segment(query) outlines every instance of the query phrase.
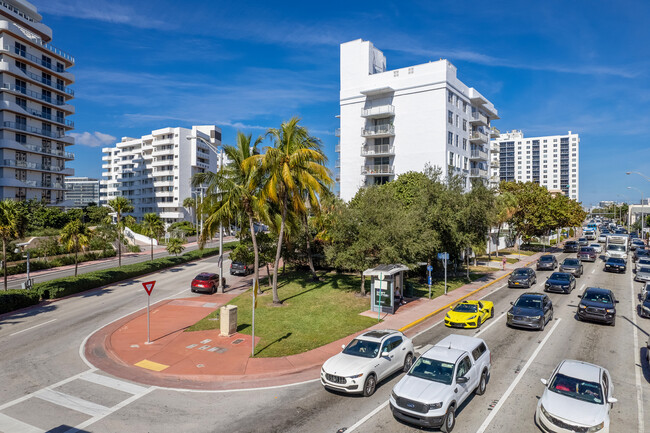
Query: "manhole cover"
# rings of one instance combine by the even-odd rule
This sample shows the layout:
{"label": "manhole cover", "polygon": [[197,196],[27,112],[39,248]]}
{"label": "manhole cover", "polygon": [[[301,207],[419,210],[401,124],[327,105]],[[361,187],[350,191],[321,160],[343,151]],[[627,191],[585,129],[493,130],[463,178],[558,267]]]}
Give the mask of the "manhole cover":
{"label": "manhole cover", "polygon": [[232,344],[237,345],[235,344],[239,344],[245,340],[243,339],[237,339],[233,341]]}
{"label": "manhole cover", "polygon": [[209,349],[208,348],[208,352],[212,352],[223,353],[227,351],[227,349],[220,347],[213,347]]}

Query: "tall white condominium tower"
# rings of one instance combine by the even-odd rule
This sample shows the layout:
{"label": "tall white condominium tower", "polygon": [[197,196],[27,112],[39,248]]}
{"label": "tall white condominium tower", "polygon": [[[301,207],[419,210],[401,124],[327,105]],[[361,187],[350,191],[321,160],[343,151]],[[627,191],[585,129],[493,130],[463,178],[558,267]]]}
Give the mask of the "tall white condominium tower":
{"label": "tall white condominium tower", "polygon": [[422,171],[427,163],[442,169],[444,175],[461,175],[469,188],[471,177],[488,181],[490,122],[499,118],[497,111],[491,103],[475,89],[467,86],[458,79],[456,67],[447,60],[443,60],[387,71],[385,55],[370,42],[359,39],[340,45],[340,144],[336,149],[341,153],[337,165],[337,177],[341,199],[350,200],[360,187],[381,184],[394,180],[397,175],[410,171]]}
{"label": "tall white condominium tower", "polygon": [[218,154],[210,147],[194,137],[200,136],[215,146],[221,146],[221,128],[209,126],[194,126],[190,129],[177,127],[154,130],[151,134],[138,138],[125,137],[114,147],[103,148],[102,183],[105,187],[100,189],[100,202],[105,203],[120,195],[129,199],[134,207],[133,216],[140,221],[146,213],[156,213],[168,224],[185,220],[191,221],[191,214],[182,206],[184,199],[200,193],[190,185],[193,174],[208,171],[216,171],[218,166]]}
{"label": "tall white condominium tower", "polygon": [[499,152],[492,154],[493,167],[492,171],[493,179],[501,181],[514,181],[527,182],[531,181],[546,187],[549,191],[562,193],[572,199],[579,200],[579,148],[580,140],[579,135],[568,130],[568,134],[537,137],[525,137],[521,130],[513,130],[502,134],[492,141],[493,148],[498,148]]}
{"label": "tall white condominium tower", "polygon": [[68,70],[74,63],[74,58],[52,45],[52,30],[41,22],[42,18],[33,5],[23,0],[1,0],[0,5],[0,87],[1,100],[0,111],[0,199],[26,200],[37,199],[49,204],[64,204],[64,177],[73,175],[73,169],[64,167],[66,162],[74,159],[74,154],[65,151],[66,147],[74,144],[74,139],[66,135],[75,125],[65,118],[74,113],[74,107],[69,103],[75,93],[67,86],[74,82],[74,77]]}

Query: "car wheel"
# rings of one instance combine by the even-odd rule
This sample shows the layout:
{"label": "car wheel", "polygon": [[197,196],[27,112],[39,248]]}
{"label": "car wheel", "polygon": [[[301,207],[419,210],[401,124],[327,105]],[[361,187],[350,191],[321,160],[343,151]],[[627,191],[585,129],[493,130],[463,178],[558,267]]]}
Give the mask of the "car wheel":
{"label": "car wheel", "polygon": [[376,387],[376,378],[374,374],[370,374],[366,379],[364,383],[363,393],[364,397],[368,397],[373,395],[375,391]]}
{"label": "car wheel", "polygon": [[539,329],[540,331],[544,331],[546,323],[546,321],[544,317],[542,317]]}
{"label": "car wheel", "polygon": [[442,431],[446,433],[450,433],[453,429],[455,425],[455,409],[453,405],[448,408],[443,420]]}
{"label": "car wheel", "polygon": [[215,291],[217,290],[215,285],[213,283],[211,287],[211,292],[209,293],[213,294],[217,292]]}
{"label": "car wheel", "polygon": [[475,391],[475,394],[480,396],[484,394],[486,390],[487,382],[487,372],[485,371],[484,370],[481,376],[479,384]]}
{"label": "car wheel", "polygon": [[616,326],[615,325],[616,318],[614,317],[610,325],[612,326]]}
{"label": "car wheel", "polygon": [[491,308],[489,312],[489,318],[493,318],[494,317],[493,314],[493,308]]}
{"label": "car wheel", "polygon": [[413,355],[410,353],[408,353],[405,358],[403,368],[403,372],[408,372],[410,369],[413,363]]}

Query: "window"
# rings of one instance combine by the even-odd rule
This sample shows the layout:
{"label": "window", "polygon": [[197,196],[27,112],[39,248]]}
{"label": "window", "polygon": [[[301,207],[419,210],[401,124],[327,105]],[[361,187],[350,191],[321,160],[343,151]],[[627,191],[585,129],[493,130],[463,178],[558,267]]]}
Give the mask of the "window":
{"label": "window", "polygon": [[27,101],[25,98],[17,97],[15,99],[16,104],[18,105],[25,110],[26,110],[27,106]]}
{"label": "window", "polygon": [[465,357],[459,362],[457,370],[456,377],[464,377],[469,371],[471,367],[471,363],[469,359],[469,357]]}
{"label": "window", "polygon": [[448,132],[448,138],[447,143],[450,145],[454,144],[453,143],[453,134],[452,132]]}
{"label": "window", "polygon": [[454,164],[454,154],[453,152],[449,152],[448,155],[449,160],[448,161],[448,165],[453,166]]}
{"label": "window", "polygon": [[465,119],[463,119],[462,123],[462,127],[463,131],[467,131],[467,120]]}
{"label": "window", "polygon": [[16,67],[20,69],[25,73],[26,73],[26,69],[27,67],[26,63],[16,60],[15,63]]}
{"label": "window", "polygon": [[449,110],[448,111],[448,123],[453,125],[453,112]]}
{"label": "window", "polygon": [[467,140],[468,139],[464,138],[462,140],[462,146],[463,150],[467,150]]}
{"label": "window", "polygon": [[448,90],[448,101],[449,103],[453,103],[453,99],[454,95],[453,92],[452,92]]}
{"label": "window", "polygon": [[466,113],[467,113],[468,109],[466,108],[468,108],[467,103],[463,101],[463,112]]}
{"label": "window", "polygon": [[24,134],[15,134],[15,141],[22,144],[26,144],[26,135]]}
{"label": "window", "polygon": [[455,124],[456,127],[459,127],[459,117],[460,116],[456,115],[456,119]]}
{"label": "window", "polygon": [[456,133],[455,135],[455,146],[458,147],[459,145],[459,137]]}

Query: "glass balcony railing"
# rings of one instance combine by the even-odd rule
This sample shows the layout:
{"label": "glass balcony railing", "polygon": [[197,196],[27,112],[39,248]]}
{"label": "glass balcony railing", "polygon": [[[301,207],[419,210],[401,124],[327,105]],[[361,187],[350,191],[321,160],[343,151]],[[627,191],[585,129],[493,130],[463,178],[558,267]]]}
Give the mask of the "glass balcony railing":
{"label": "glass balcony railing", "polygon": [[471,117],[470,121],[473,122],[479,122],[484,124],[487,125],[488,121],[487,116],[479,112],[475,111],[471,113]]}
{"label": "glass balcony railing", "polygon": [[387,155],[395,155],[394,145],[371,145],[369,146],[362,146],[361,151],[361,156]]}
{"label": "glass balcony railing", "polygon": [[63,117],[58,116],[54,116],[50,113],[45,112],[32,109],[32,108],[27,107],[20,105],[25,111],[34,116],[44,119],[56,122],[62,124],[64,124],[69,127],[74,127],[74,121],[67,120]]}
{"label": "glass balcony railing", "polygon": [[389,164],[383,164],[381,165],[366,165],[361,167],[361,174],[364,175],[393,174],[394,172],[394,167]]}
{"label": "glass balcony railing", "polygon": [[4,159],[2,163],[3,166],[36,170],[59,172],[65,170],[65,166],[56,165],[50,164],[51,165],[46,165],[38,163],[23,161],[12,159]]}
{"label": "glass balcony railing", "polygon": [[475,159],[486,160],[488,159],[488,154],[484,150],[476,149],[472,149],[471,152],[471,159]]}
{"label": "glass balcony railing", "polygon": [[60,91],[64,92],[74,97],[74,91],[60,83],[54,82],[50,79],[41,75],[35,74],[29,71],[24,68],[18,68],[28,77],[36,81],[51,87],[55,88]]}
{"label": "glass balcony railing", "polygon": [[474,131],[470,133],[470,141],[479,141],[487,143],[488,141],[488,136],[484,133],[480,131]]}
{"label": "glass balcony railing", "polygon": [[487,170],[480,168],[471,168],[470,171],[470,177],[487,177],[488,173]]}
{"label": "glass balcony railing", "polygon": [[6,121],[4,123],[4,127],[11,128],[41,135],[57,139],[64,137],[65,133],[61,132],[42,129],[29,126],[28,127],[25,123]]}
{"label": "glass balcony railing", "polygon": [[21,143],[22,146],[29,150],[34,152],[47,154],[67,159],[71,159],[71,160],[75,159],[75,155],[72,153],[54,149],[47,149],[40,146],[29,144],[25,144]]}
{"label": "glass balcony railing", "polygon": [[361,108],[361,116],[367,118],[372,118],[387,117],[394,116],[395,112],[395,107],[392,105],[384,105],[368,108]]}
{"label": "glass balcony railing", "polygon": [[367,137],[384,135],[388,136],[389,135],[395,135],[394,130],[394,125],[388,124],[383,124],[381,125],[373,125],[362,128],[361,133],[362,136]]}
{"label": "glass balcony railing", "polygon": [[[66,72],[64,68],[58,66],[54,66],[51,61],[49,62],[42,58],[31,54],[23,50],[18,47],[14,47],[13,52],[30,61],[51,70],[56,73],[62,73]],[[6,51],[12,51],[9,46],[5,46],[2,48]]]}
{"label": "glass balcony railing", "polygon": [[36,92],[29,90],[23,86],[18,86],[11,84],[6,83],[2,83],[1,88],[21,93],[36,99],[47,102],[47,103],[58,106],[69,105],[63,100],[58,100],[49,96]]}

